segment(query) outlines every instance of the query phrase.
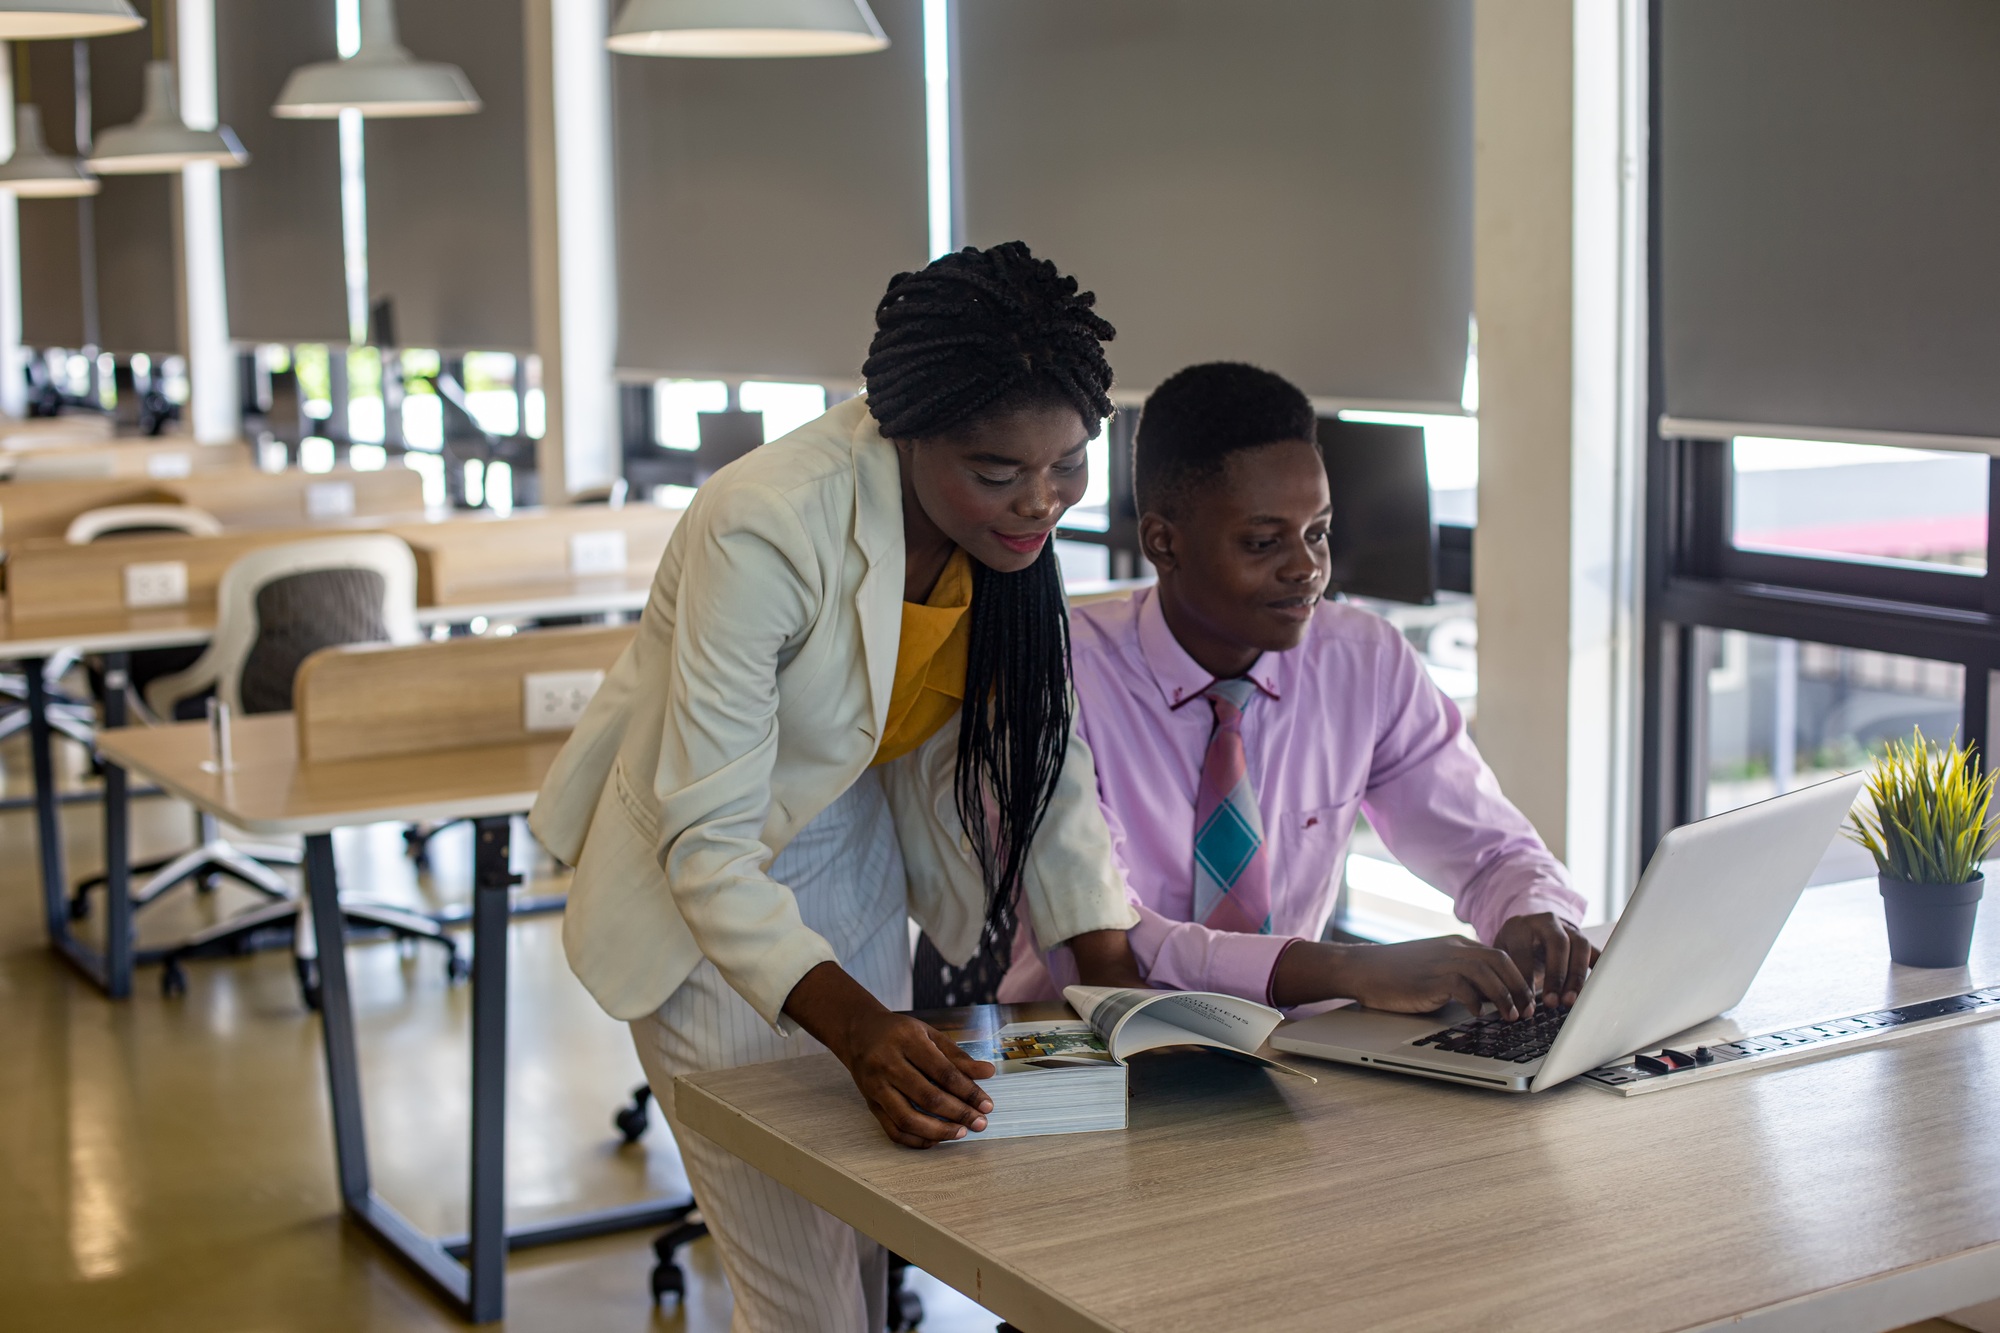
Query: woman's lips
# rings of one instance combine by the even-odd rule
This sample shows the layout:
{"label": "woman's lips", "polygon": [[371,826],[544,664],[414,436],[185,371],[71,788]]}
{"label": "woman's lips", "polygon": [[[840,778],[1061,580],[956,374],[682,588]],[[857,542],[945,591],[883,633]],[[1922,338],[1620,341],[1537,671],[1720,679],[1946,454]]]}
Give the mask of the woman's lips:
{"label": "woman's lips", "polygon": [[1047,530],[1042,532],[1023,536],[1015,536],[995,531],[994,536],[1005,546],[1016,553],[1028,554],[1039,550],[1047,540],[1050,534]]}

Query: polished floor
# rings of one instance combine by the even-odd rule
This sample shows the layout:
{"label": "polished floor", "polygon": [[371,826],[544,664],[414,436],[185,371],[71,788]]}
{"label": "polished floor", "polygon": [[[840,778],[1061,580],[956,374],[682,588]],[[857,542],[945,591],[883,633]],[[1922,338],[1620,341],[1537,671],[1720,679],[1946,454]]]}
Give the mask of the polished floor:
{"label": "polished floor", "polygon": [[[394,1260],[339,1219],[317,1025],[301,1004],[289,957],[283,950],[190,965],[187,995],[163,999],[156,968],[143,969],[132,1000],[114,1005],[43,947],[32,813],[0,812],[0,1329],[8,1333],[425,1333],[462,1327]],[[645,1198],[684,1198],[685,1177],[658,1115],[638,1146],[621,1146],[610,1116],[641,1078],[623,1027],[598,1012],[563,964],[556,917],[517,919],[512,929],[509,1217],[518,1221]],[[469,990],[449,982],[439,952],[370,941],[349,947],[376,1188],[430,1231],[462,1229],[465,1209]],[[686,1250],[687,1303],[656,1308],[649,1298],[650,1234],[635,1233],[517,1254],[509,1264],[507,1330],[517,1333],[716,1331],[728,1328],[731,1301],[710,1241]],[[470,878],[468,832],[448,829],[433,844],[434,873],[418,874],[404,855],[397,828],[348,830],[335,844],[344,891],[440,908],[465,902]],[[203,897],[184,887],[140,916],[142,944],[168,940],[248,902],[236,889]],[[188,845],[193,823],[186,807],[155,797],[135,805],[135,854],[159,856]],[[995,1317],[925,1275],[912,1275],[930,1333],[986,1333]],[[71,875],[81,877],[102,867],[98,807],[79,803],[64,812]],[[561,882],[524,836],[516,858],[532,892],[557,891]],[[5,794],[24,795],[25,756],[18,739],[0,746]],[[63,745],[66,783],[83,782],[81,752]],[[1957,1329],[1935,1320],[1905,1333]]]}
{"label": "polished floor", "polygon": [[[142,969],[132,1000],[115,1005],[43,947],[32,812],[0,812],[0,1326],[9,1333],[312,1333],[359,1330],[405,1333],[463,1327],[374,1243],[339,1220],[317,1023],[302,1006],[288,954],[281,950],[189,965],[186,996],[162,998],[156,968]],[[680,1164],[658,1115],[638,1146],[621,1146],[610,1116],[642,1078],[623,1026],[602,1015],[567,971],[555,917],[517,919],[511,935],[509,1202],[514,1221],[653,1197],[686,1197]],[[467,1172],[469,988],[449,983],[440,953],[371,941],[349,947],[376,1188],[420,1225],[437,1232],[463,1228]],[[686,1250],[687,1307],[650,1303],[651,1234],[642,1232],[519,1253],[509,1263],[508,1331],[726,1330],[731,1301],[711,1242]],[[470,834],[449,829],[433,843],[435,873],[418,875],[404,855],[399,830],[387,826],[344,833],[335,843],[344,892],[441,907],[465,902],[470,882]],[[208,898],[183,887],[140,915],[142,944],[166,940],[249,903],[248,895],[226,887]],[[141,859],[188,846],[193,822],[186,807],[157,797],[135,803],[134,850]],[[932,1333],[988,1333],[997,1320],[935,1280],[915,1275]],[[83,803],[64,812],[70,872],[79,878],[102,867],[99,808]],[[24,794],[25,754],[18,740],[0,746],[7,795]],[[534,892],[558,890],[552,866],[531,850],[516,857]],[[68,781],[81,781],[80,753],[64,744]]]}

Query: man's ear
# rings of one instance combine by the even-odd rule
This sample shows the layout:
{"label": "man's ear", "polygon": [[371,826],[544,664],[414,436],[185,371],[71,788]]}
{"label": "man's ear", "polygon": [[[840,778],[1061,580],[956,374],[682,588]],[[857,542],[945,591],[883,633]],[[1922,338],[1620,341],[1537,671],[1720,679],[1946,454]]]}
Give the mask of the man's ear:
{"label": "man's ear", "polygon": [[1158,512],[1148,511],[1140,517],[1138,528],[1140,548],[1146,559],[1159,571],[1164,573],[1177,568],[1181,536],[1172,522]]}

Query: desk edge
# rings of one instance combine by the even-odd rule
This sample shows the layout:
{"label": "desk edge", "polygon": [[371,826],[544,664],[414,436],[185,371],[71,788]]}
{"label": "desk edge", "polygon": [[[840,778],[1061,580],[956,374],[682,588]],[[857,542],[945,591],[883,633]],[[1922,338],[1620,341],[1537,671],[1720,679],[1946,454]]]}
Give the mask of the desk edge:
{"label": "desk edge", "polygon": [[[913,1211],[892,1201],[835,1164],[803,1148],[682,1076],[674,1085],[676,1118],[973,1300],[1019,1326],[1055,1333],[1119,1333],[1118,1327],[1099,1320],[953,1232],[917,1218]],[[947,1147],[928,1150],[934,1153],[960,1151]]]}

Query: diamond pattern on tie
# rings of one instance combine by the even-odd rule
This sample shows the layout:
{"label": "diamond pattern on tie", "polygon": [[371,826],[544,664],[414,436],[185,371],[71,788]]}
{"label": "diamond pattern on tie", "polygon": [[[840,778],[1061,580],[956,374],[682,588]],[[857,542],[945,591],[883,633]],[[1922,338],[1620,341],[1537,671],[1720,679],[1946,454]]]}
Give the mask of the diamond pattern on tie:
{"label": "diamond pattern on tie", "polygon": [[1269,865],[1255,793],[1249,781],[1241,723],[1244,710],[1255,697],[1256,687],[1249,679],[1216,680],[1203,693],[1213,707],[1215,723],[1203,765],[1196,797],[1193,879],[1193,918],[1215,929],[1266,934],[1271,930]]}
{"label": "diamond pattern on tie", "polygon": [[1260,832],[1246,821],[1233,804],[1225,802],[1218,806],[1196,838],[1194,854],[1203,867],[1223,886],[1232,886],[1261,845]]}

